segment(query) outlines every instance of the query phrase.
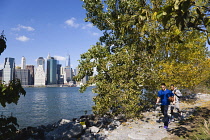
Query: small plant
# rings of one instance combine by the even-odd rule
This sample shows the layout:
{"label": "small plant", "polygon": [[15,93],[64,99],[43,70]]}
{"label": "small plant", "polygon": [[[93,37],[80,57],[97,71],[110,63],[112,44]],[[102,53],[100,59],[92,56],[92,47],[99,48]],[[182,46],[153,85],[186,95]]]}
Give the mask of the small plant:
{"label": "small plant", "polygon": [[194,138],[196,138],[198,140],[203,139],[207,140],[208,139],[209,140],[210,138],[210,119],[206,120],[207,119],[203,119],[203,122],[197,130],[197,132],[193,134]]}
{"label": "small plant", "polygon": [[210,139],[210,118],[209,120],[205,120],[204,118],[204,122],[203,127],[204,125],[203,129],[204,135],[205,133],[208,137],[209,136]]}

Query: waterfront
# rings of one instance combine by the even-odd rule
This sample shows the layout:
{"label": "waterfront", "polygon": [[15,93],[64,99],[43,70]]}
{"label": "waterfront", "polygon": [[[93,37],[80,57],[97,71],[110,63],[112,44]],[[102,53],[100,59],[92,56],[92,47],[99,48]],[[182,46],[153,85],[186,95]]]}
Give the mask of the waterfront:
{"label": "waterfront", "polygon": [[96,94],[92,93],[92,87],[88,87],[88,88],[85,93],[80,93],[78,87],[44,87],[42,88],[25,88],[26,92],[26,96],[21,96],[19,100],[17,105],[13,104],[8,104],[4,109],[1,105],[0,108],[0,113],[4,115],[11,115],[11,112],[15,118],[16,117],[17,117],[18,123],[22,129],[23,128],[29,126],[34,126],[45,125],[56,122],[61,119],[70,119],[78,117],[85,114],[86,110],[88,115],[92,113],[92,107],[94,104],[92,100],[92,99]]}

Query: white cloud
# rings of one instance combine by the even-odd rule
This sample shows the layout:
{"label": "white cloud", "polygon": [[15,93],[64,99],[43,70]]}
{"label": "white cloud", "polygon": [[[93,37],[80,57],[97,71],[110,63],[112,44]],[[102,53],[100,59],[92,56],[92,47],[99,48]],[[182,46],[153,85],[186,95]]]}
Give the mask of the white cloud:
{"label": "white cloud", "polygon": [[25,36],[20,36],[15,39],[23,42],[25,42],[31,39]]}
{"label": "white cloud", "polygon": [[61,61],[65,61],[67,59],[65,57],[61,56],[54,56],[55,59]]}
{"label": "white cloud", "polygon": [[75,21],[76,19],[72,17],[72,18],[65,21],[65,23],[69,26],[76,28],[79,27],[79,24],[75,23]]}
{"label": "white cloud", "polygon": [[17,28],[12,28],[12,30],[20,31],[21,29],[25,29],[27,31],[34,31],[35,29],[29,26],[24,26],[19,24]]}
{"label": "white cloud", "polygon": [[93,24],[91,23],[89,23],[85,25],[82,27],[82,29],[91,28],[93,27]]}

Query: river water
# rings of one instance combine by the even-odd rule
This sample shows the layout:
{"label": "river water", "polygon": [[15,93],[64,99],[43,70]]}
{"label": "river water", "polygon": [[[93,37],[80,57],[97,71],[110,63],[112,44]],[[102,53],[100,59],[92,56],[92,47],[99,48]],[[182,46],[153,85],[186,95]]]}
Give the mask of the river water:
{"label": "river water", "polygon": [[0,108],[0,113],[7,116],[12,114],[15,118],[16,117],[20,126],[19,128],[23,128],[29,126],[34,126],[45,125],[50,124],[56,122],[61,119],[70,119],[80,117],[80,116],[85,114],[86,110],[88,115],[92,113],[92,107],[95,103],[91,100],[97,94],[92,93],[92,87],[88,87],[86,91],[84,93],[80,93],[78,87],[47,87],[49,88],[43,87],[45,88],[25,88],[26,92],[26,96],[21,96],[19,100],[17,105],[13,104],[8,104],[4,109],[1,105]]}

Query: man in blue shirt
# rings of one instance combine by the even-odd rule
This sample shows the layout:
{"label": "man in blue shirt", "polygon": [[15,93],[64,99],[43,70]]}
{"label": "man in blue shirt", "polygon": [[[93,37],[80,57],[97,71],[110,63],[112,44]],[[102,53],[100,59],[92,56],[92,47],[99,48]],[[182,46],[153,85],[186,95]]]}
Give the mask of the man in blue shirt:
{"label": "man in blue shirt", "polygon": [[161,112],[163,113],[164,117],[164,128],[167,129],[168,127],[169,120],[168,113],[168,107],[170,104],[169,100],[167,99],[172,96],[173,96],[173,94],[171,90],[166,89],[166,87],[165,83],[162,83],[161,86],[162,89],[159,91],[158,90],[158,95],[157,102],[155,103],[159,103],[160,101],[161,105]]}

